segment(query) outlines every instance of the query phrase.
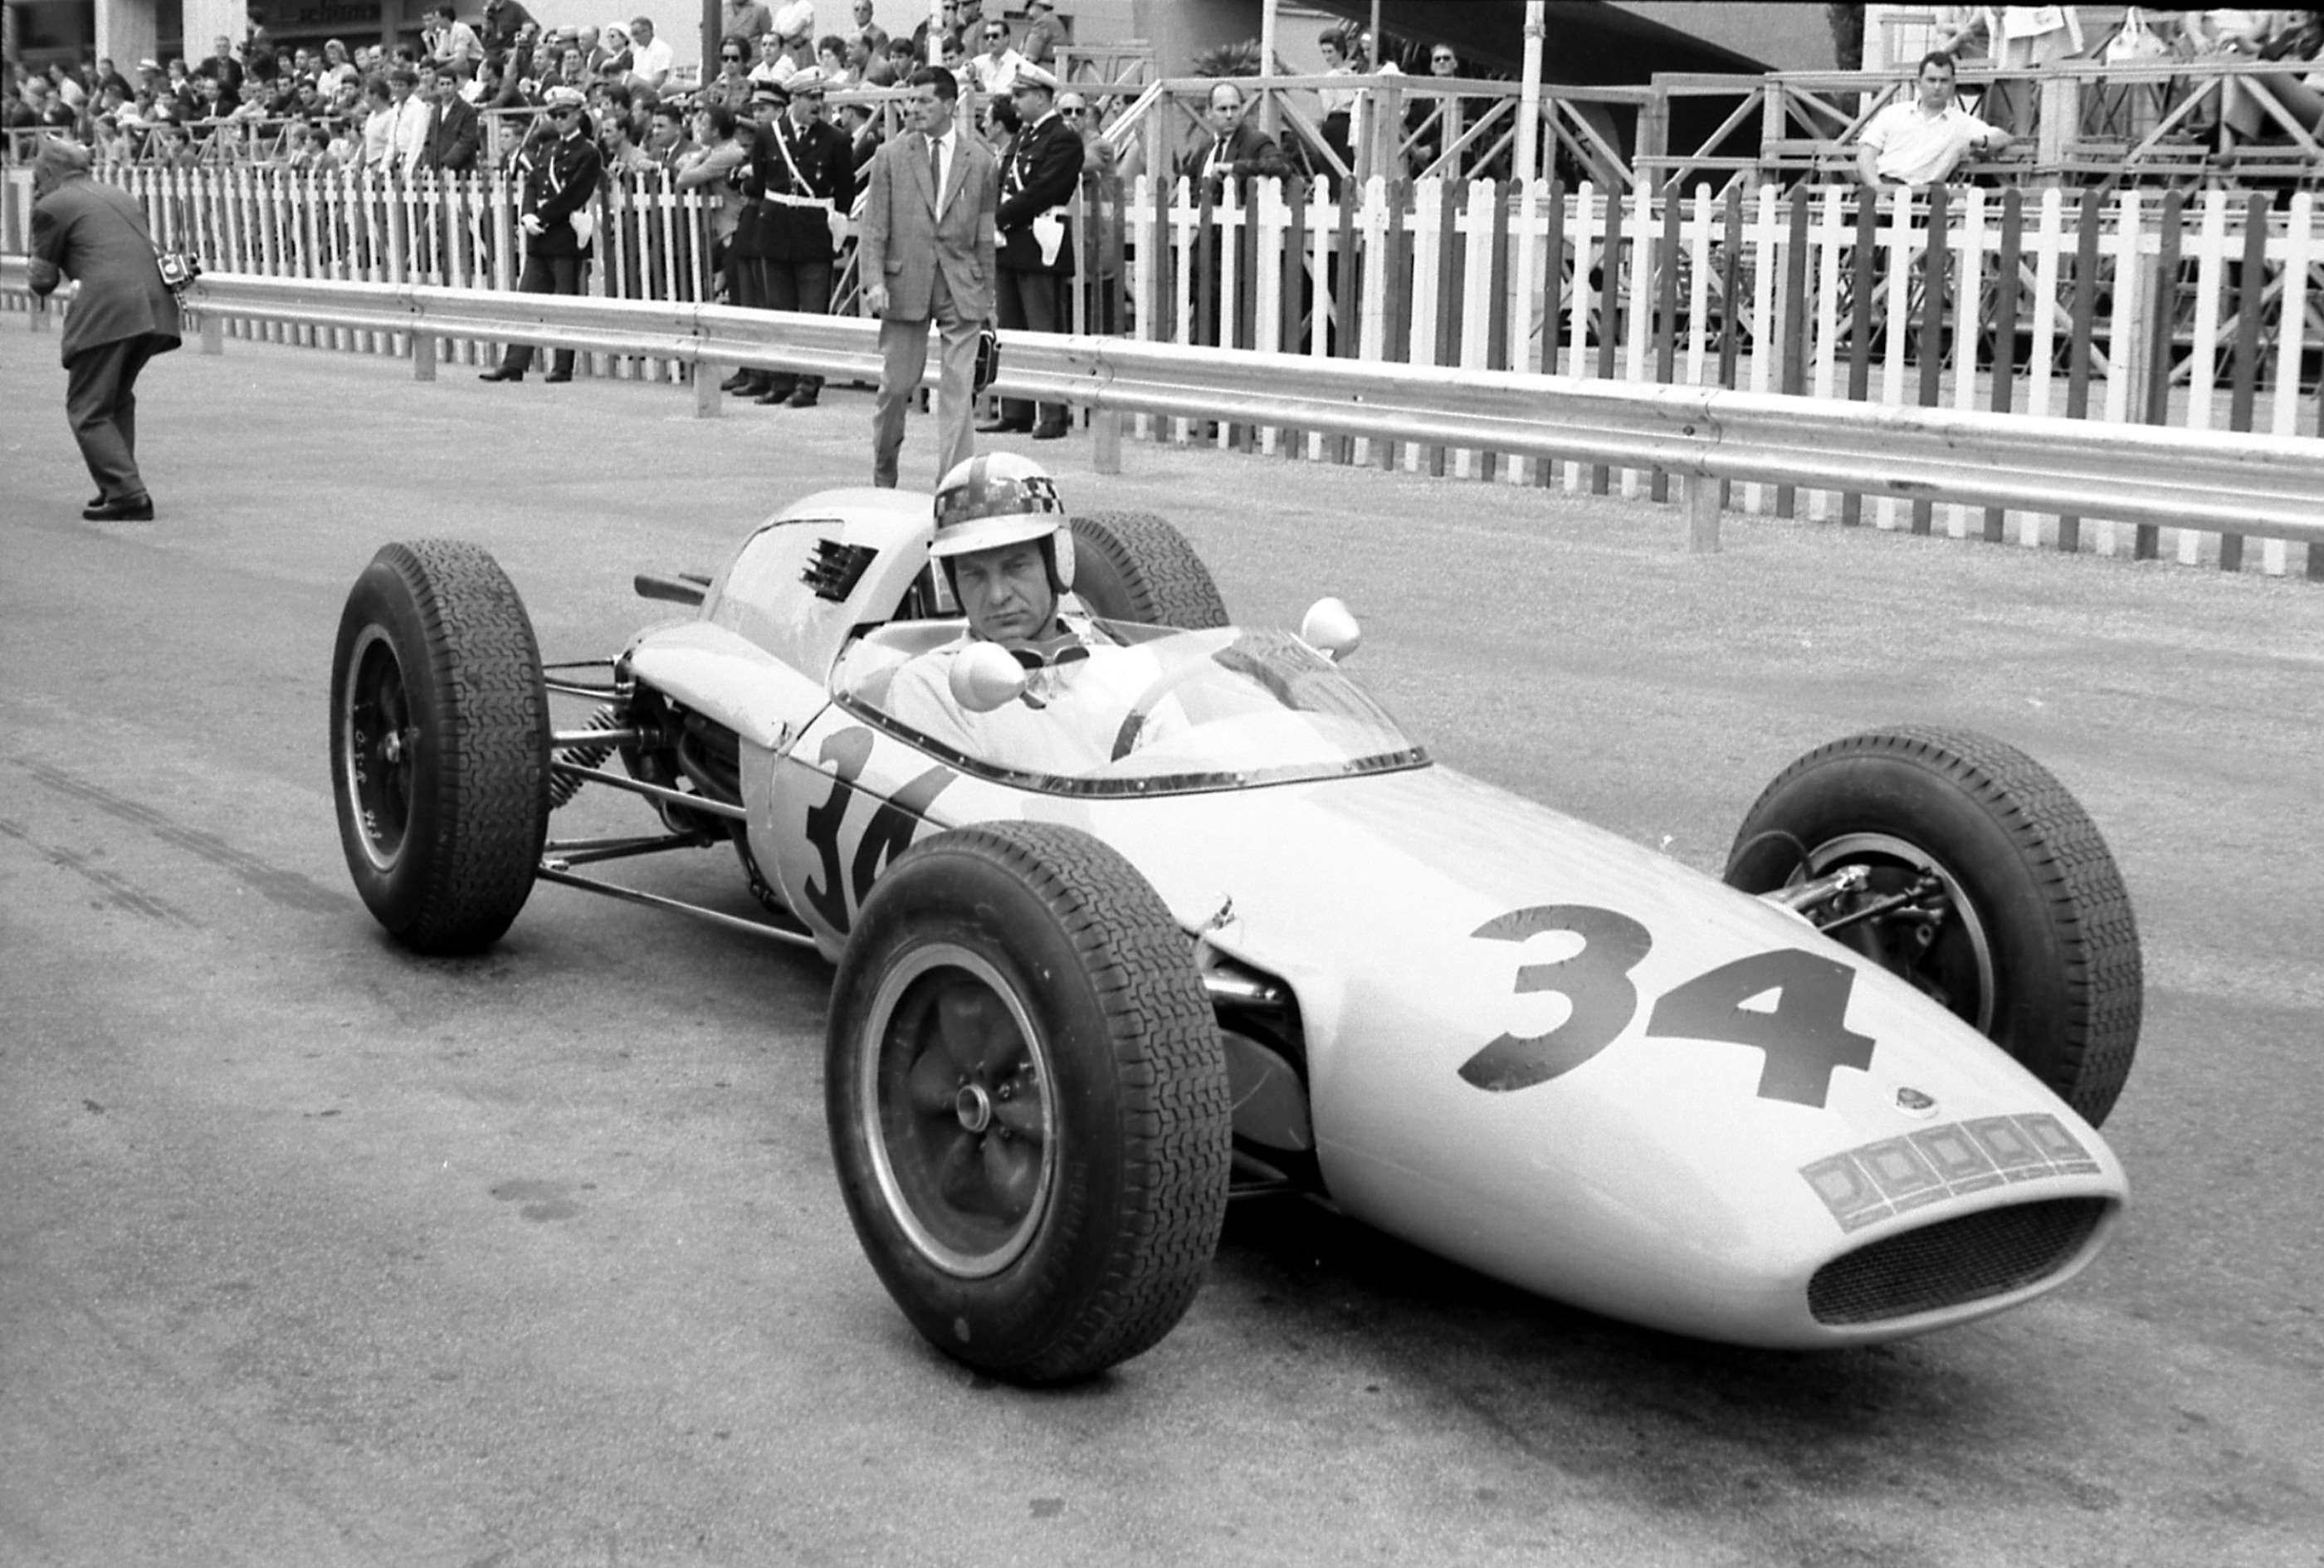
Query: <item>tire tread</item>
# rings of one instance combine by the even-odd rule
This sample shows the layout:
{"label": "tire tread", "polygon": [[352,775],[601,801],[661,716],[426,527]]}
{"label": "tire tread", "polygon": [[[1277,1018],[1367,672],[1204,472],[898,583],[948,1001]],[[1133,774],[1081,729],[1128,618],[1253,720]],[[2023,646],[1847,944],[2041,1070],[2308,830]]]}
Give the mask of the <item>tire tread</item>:
{"label": "tire tread", "polygon": [[445,955],[478,951],[503,935],[530,896],[546,831],[549,808],[548,711],[535,635],[518,591],[488,551],[466,540],[426,539],[387,544],[372,562],[407,599],[426,645],[405,657],[425,659],[426,669],[407,669],[405,678],[435,682],[440,703],[439,733],[422,740],[435,749],[434,794],[412,804],[412,833],[432,824],[434,842],[418,859],[425,872],[392,917],[374,908],[398,939],[422,954]]}
{"label": "tire tread", "polygon": [[1838,761],[1885,758],[1903,761],[1945,779],[1978,805],[2002,829],[2037,882],[2051,926],[2064,955],[2068,1012],[2057,1047],[2053,1087],[2093,1126],[2102,1121],[2125,1087],[2143,1019],[2143,963],[2130,897],[2114,859],[2095,824],[2067,788],[2042,764],[2015,746],[1973,731],[1906,724],[1826,742],[1800,758],[1771,781],[1748,813],[1737,844],[1738,853],[1765,810],[1801,777]]}
{"label": "tire tread", "polygon": [[1133,613],[1125,619],[1186,630],[1215,629],[1230,624],[1229,614],[1211,574],[1183,534],[1162,516],[1145,512],[1104,512],[1074,516],[1069,521],[1077,551],[1100,556],[1120,579],[1132,602]]}

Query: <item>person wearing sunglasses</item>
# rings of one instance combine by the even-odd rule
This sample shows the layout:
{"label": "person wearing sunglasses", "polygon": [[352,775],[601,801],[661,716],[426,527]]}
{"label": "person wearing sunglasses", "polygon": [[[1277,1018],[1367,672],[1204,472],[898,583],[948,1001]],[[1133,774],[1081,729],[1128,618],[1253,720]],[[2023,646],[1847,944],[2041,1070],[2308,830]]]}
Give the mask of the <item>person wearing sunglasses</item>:
{"label": "person wearing sunglasses", "polygon": [[718,74],[698,92],[697,104],[717,104],[740,116],[746,115],[756,86],[748,74],[753,58],[749,45],[739,39],[729,39],[721,44],[718,55]]}
{"label": "person wearing sunglasses", "polygon": [[[577,89],[558,85],[545,95],[549,135],[529,140],[515,166],[522,190],[520,226],[525,236],[525,258],[518,291],[576,296],[583,293],[595,230],[588,206],[601,181],[602,155],[586,113],[584,95]],[[479,376],[485,382],[521,382],[530,364],[533,352],[530,344],[510,344],[499,366]],[[558,350],[547,381],[554,384],[571,381],[574,357],[571,350]]]}
{"label": "person wearing sunglasses", "polygon": [[1010,94],[1018,69],[1028,62],[1023,55],[1010,46],[1010,32],[1006,23],[995,17],[982,23],[981,51],[966,63],[979,93],[990,98],[1003,98]]}

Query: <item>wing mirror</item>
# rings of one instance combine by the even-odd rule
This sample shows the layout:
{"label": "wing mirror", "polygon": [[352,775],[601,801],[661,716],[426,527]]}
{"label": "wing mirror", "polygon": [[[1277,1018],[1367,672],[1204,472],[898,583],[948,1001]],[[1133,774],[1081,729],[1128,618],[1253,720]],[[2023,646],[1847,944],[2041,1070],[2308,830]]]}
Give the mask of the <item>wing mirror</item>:
{"label": "wing mirror", "polygon": [[1009,651],[993,642],[973,641],[953,659],[948,678],[951,695],[964,711],[980,714],[992,712],[1022,695],[1027,682],[1027,671]]}
{"label": "wing mirror", "polygon": [[1342,662],[1358,650],[1363,634],[1358,623],[1344,603],[1334,596],[1319,599],[1304,615],[1298,635],[1301,640],[1333,661]]}

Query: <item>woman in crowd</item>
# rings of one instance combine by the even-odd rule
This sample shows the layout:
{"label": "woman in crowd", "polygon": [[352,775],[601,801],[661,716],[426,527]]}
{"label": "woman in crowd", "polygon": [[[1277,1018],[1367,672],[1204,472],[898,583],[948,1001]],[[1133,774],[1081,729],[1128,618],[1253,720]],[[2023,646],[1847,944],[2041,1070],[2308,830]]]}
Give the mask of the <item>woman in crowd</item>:
{"label": "woman in crowd", "polygon": [[[1355,164],[1352,136],[1354,110],[1364,96],[1355,89],[1327,88],[1317,91],[1322,115],[1321,127],[1325,143],[1351,171]],[[1326,75],[1357,77],[1359,73],[1351,57],[1353,32],[1348,30],[1336,30],[1324,32],[1318,41]]]}
{"label": "woman in crowd", "polygon": [[832,91],[848,90],[859,85],[860,80],[851,61],[848,42],[837,33],[820,38],[816,47],[816,61],[827,88]]}
{"label": "woman in crowd", "polygon": [[695,190],[717,204],[712,208],[713,264],[723,271],[745,197],[740,181],[731,176],[748,161],[750,147],[738,137],[736,115],[723,104],[706,104],[696,107],[691,121],[695,145],[679,156],[674,183],[679,190]]}
{"label": "woman in crowd", "polygon": [[607,23],[601,31],[601,57],[593,62],[597,75],[608,80],[624,80],[633,69],[634,55],[625,23]]}
{"label": "woman in crowd", "polygon": [[699,102],[718,104],[738,115],[745,112],[755,87],[750,78],[752,57],[749,43],[739,36],[724,39],[719,46],[717,75],[699,91]]}

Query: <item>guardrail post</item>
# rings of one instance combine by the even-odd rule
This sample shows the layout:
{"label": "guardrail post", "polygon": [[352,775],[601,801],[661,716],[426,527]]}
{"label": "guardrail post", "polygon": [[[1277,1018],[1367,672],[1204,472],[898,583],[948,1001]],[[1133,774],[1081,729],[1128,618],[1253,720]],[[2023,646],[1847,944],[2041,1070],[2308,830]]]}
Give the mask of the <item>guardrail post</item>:
{"label": "guardrail post", "polygon": [[720,391],[716,366],[706,361],[696,358],[688,367],[694,384],[696,418],[720,418],[724,410],[724,397]]}
{"label": "guardrail post", "polygon": [[1111,409],[1095,410],[1092,417],[1093,460],[1094,473],[1110,475],[1121,474],[1122,414]]}
{"label": "guardrail post", "polygon": [[1715,553],[1720,550],[1720,528],[1721,481],[1696,471],[1680,474],[1680,500],[1688,520],[1690,553]]}
{"label": "guardrail post", "polygon": [[432,382],[437,379],[438,339],[433,333],[416,331],[410,336],[411,354],[415,382]]}
{"label": "guardrail post", "polygon": [[203,355],[222,355],[224,337],[222,317],[216,313],[205,312],[199,317],[200,351]]}

